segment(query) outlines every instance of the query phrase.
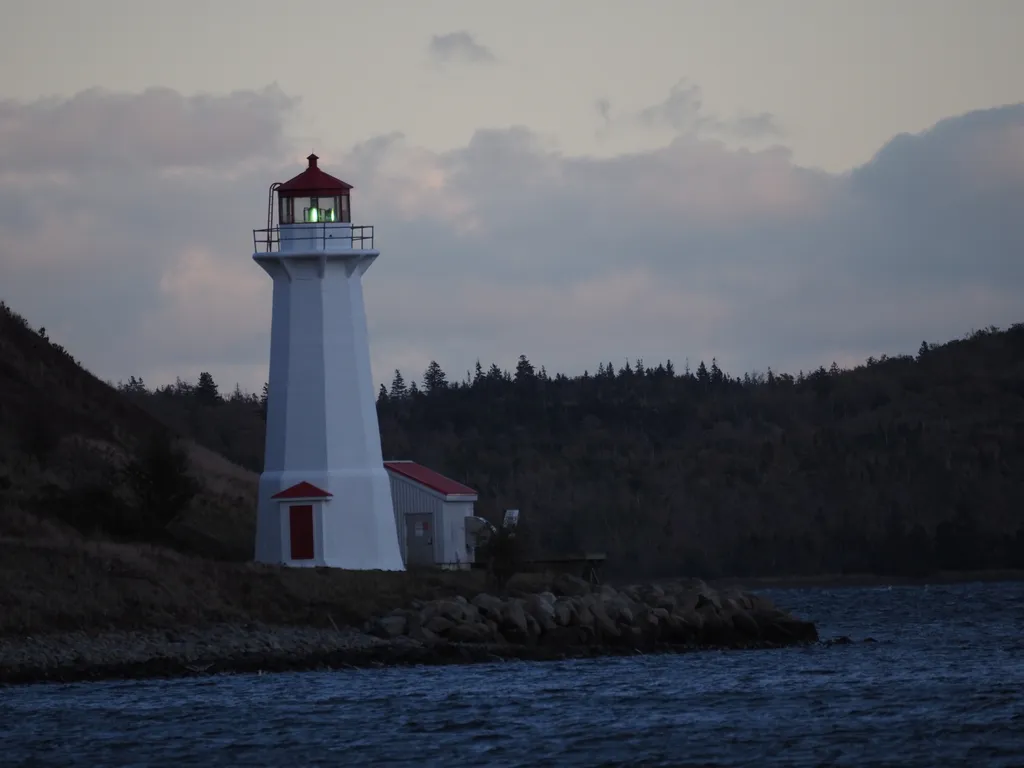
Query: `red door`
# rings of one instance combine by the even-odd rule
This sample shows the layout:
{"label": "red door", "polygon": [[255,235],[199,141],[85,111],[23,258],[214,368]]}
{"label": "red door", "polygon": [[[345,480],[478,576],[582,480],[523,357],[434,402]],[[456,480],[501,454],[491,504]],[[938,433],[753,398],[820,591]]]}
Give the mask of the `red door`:
{"label": "red door", "polygon": [[290,507],[290,544],[292,560],[307,560],[314,559],[313,505],[296,505]]}

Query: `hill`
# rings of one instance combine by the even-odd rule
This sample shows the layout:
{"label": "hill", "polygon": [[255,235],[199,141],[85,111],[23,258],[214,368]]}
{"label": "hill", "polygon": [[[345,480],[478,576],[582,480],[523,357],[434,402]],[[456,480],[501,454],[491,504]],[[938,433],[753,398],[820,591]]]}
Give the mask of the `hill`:
{"label": "hill", "polygon": [[[551,376],[521,357],[514,373],[480,365],[461,382],[454,382],[433,362],[417,384],[396,371],[390,390],[382,387],[378,403],[385,457],[418,460],[480,490],[482,514],[497,519],[505,506],[521,508],[543,548],[556,551],[601,550],[609,552],[609,574],[629,578],[698,574],[707,577],[866,573],[913,576],[935,572],[1024,567],[1024,362],[1024,323],[1005,330],[989,328],[941,345],[923,342],[916,356],[880,357],[848,371],[834,365],[796,376],[771,372],[731,378],[713,362],[679,373],[672,364],[600,364],[595,375]],[[197,386],[179,381],[151,392],[136,379],[122,388],[135,402],[247,468],[258,472],[263,461],[260,398],[237,391],[223,398],[208,373]]]}

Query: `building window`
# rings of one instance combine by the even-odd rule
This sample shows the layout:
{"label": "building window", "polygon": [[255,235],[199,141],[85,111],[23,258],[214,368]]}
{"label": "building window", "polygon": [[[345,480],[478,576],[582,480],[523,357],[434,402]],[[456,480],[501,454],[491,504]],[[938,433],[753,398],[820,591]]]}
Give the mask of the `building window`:
{"label": "building window", "polygon": [[290,224],[294,223],[294,209],[293,205],[294,201],[291,197],[279,197],[279,224]]}

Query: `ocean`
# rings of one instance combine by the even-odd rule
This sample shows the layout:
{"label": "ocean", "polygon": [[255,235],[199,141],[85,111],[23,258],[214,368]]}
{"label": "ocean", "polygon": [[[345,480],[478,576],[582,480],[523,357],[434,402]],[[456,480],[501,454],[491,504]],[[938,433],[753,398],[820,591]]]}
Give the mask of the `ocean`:
{"label": "ocean", "polygon": [[780,605],[816,622],[823,639],[847,635],[853,643],[782,650],[713,652],[540,663],[511,662],[464,666],[374,669],[75,684],[44,684],[0,689],[0,762],[6,766],[462,766],[538,766],[655,765],[678,766],[1024,766],[1024,583],[975,583],[939,586],[762,590]]}

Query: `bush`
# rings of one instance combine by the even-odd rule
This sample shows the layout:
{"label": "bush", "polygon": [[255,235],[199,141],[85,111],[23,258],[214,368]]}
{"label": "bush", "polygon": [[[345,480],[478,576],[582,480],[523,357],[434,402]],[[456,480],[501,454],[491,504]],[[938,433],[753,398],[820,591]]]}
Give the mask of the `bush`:
{"label": "bush", "polygon": [[135,500],[140,522],[155,534],[163,534],[168,526],[187,508],[200,488],[189,472],[189,460],[185,451],[178,446],[169,431],[161,430],[151,436],[143,446],[138,456],[123,468],[122,474],[128,489]]}
{"label": "bush", "polygon": [[503,527],[488,531],[478,539],[476,550],[476,559],[485,563],[489,582],[496,589],[503,591],[512,577],[524,566],[528,558],[529,544],[528,530],[520,523],[514,527]]}

